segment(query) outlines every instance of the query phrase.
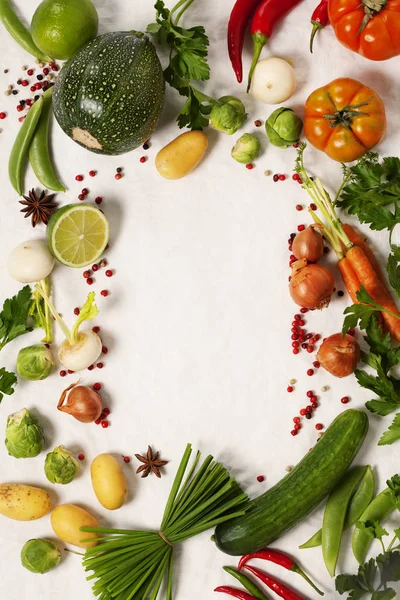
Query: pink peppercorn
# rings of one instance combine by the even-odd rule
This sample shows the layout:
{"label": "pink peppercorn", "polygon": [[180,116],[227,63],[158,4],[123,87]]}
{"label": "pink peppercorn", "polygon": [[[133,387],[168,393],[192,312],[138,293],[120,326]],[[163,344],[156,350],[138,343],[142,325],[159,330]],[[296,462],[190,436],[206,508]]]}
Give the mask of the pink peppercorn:
{"label": "pink peppercorn", "polygon": [[143,156],[139,158],[140,162],[141,163],[145,163],[147,161],[147,157]]}
{"label": "pink peppercorn", "polygon": [[7,114],[4,112],[0,112],[0,119],[3,120],[6,118]]}
{"label": "pink peppercorn", "polygon": [[42,88],[42,84],[40,82],[36,82],[38,83],[35,83],[35,88],[36,90],[40,90]]}
{"label": "pink peppercorn", "polygon": [[315,426],[315,429],[318,430],[322,430],[323,428],[323,424],[319,423],[318,422]]}
{"label": "pink peppercorn", "polygon": [[95,177],[97,175],[97,171],[93,170],[89,171],[89,176],[91,177]]}
{"label": "pink peppercorn", "polygon": [[97,264],[93,264],[92,267],[92,269],[94,272],[98,271],[99,267]]}
{"label": "pink peppercorn", "polygon": [[80,314],[80,310],[79,307],[75,307],[73,313],[74,311],[74,315],[78,316]]}
{"label": "pink peppercorn", "polygon": [[81,461],[85,460],[85,455],[83,453],[79,453],[81,454],[78,454],[78,459]]}
{"label": "pink peppercorn", "polygon": [[312,376],[314,374],[314,370],[312,369],[308,369],[307,371],[307,375],[310,376]]}
{"label": "pink peppercorn", "polygon": [[349,397],[346,396],[341,398],[341,403],[346,404],[349,402]]}
{"label": "pink peppercorn", "polygon": [[107,297],[109,294],[110,293],[106,290],[102,290],[100,293],[103,297]]}
{"label": "pink peppercorn", "polygon": [[262,482],[265,480],[265,477],[261,475],[257,476],[257,481],[261,483]]}
{"label": "pink peppercorn", "polygon": [[301,313],[304,314],[308,312],[308,308],[302,307],[300,310]]}
{"label": "pink peppercorn", "polygon": [[104,365],[102,362],[100,362],[96,364],[97,368],[102,369]]}
{"label": "pink peppercorn", "polygon": [[93,278],[90,277],[86,279],[86,283],[89,285],[93,285],[94,281]]}
{"label": "pink peppercorn", "polygon": [[99,333],[100,329],[100,327],[98,326],[94,326],[92,329],[93,332],[95,333]]}
{"label": "pink peppercorn", "polygon": [[279,175],[279,180],[282,181],[286,180],[286,175],[282,174]]}
{"label": "pink peppercorn", "polygon": [[22,80],[21,82],[21,86],[26,87],[30,84],[29,83],[27,80]]}
{"label": "pink peppercorn", "polygon": [[49,73],[49,70],[46,66],[43,70],[43,74],[46,75],[50,74]]}
{"label": "pink peppercorn", "polygon": [[89,194],[89,190],[87,188],[83,188],[81,192],[83,196],[85,196]]}
{"label": "pink peppercorn", "polygon": [[67,374],[67,373],[65,370],[61,370],[59,374],[60,374],[61,377],[65,377]]}
{"label": "pink peppercorn", "polygon": [[273,176],[273,180],[274,182],[278,182],[279,180],[279,176],[278,174],[274,174]]}
{"label": "pink peppercorn", "polygon": [[255,127],[261,127],[262,123],[262,121],[258,119],[254,121],[254,123]]}
{"label": "pink peppercorn", "polygon": [[105,275],[108,277],[112,277],[113,275],[113,271],[111,270],[106,270]]}
{"label": "pink peppercorn", "polygon": [[294,436],[296,436],[298,433],[298,431],[294,429],[291,431],[291,435]]}
{"label": "pink peppercorn", "polygon": [[312,398],[314,396],[314,392],[312,390],[308,390],[306,394],[307,397]]}
{"label": "pink peppercorn", "polygon": [[92,371],[94,369],[94,365],[93,364],[89,366],[88,369],[90,371]]}
{"label": "pink peppercorn", "polygon": [[123,459],[123,461],[127,464],[131,462],[131,460],[129,456],[124,456]]}
{"label": "pink peppercorn", "polygon": [[313,409],[317,409],[318,408],[318,404],[317,402],[313,402],[311,406],[312,406]]}
{"label": "pink peppercorn", "polygon": [[81,182],[82,182],[84,178],[83,175],[77,175],[75,178],[76,181]]}
{"label": "pink peppercorn", "polygon": [[294,426],[294,428],[297,432],[298,431],[301,429],[301,425],[300,423],[296,423]]}
{"label": "pink peppercorn", "polygon": [[294,417],[293,420],[294,423],[298,423],[300,422],[300,418],[298,417]]}
{"label": "pink peppercorn", "polygon": [[311,203],[310,205],[310,209],[314,211],[317,210],[317,207],[315,203]]}
{"label": "pink peppercorn", "polygon": [[301,409],[299,412],[301,416],[305,416],[307,412],[306,409]]}
{"label": "pink peppercorn", "polygon": [[95,203],[99,205],[100,204],[102,203],[103,199],[101,196],[99,196],[95,198]]}
{"label": "pink peppercorn", "polygon": [[98,382],[94,384],[93,387],[94,390],[99,391],[102,387],[101,383],[98,383]]}
{"label": "pink peppercorn", "polygon": [[293,386],[288,386],[287,388],[287,392],[292,393],[294,389]]}
{"label": "pink peppercorn", "polygon": [[83,273],[83,277],[86,279],[90,277],[91,273],[90,270],[85,270]]}
{"label": "pink peppercorn", "polygon": [[305,229],[305,225],[303,224],[301,224],[297,226],[297,230],[300,232],[304,231]]}
{"label": "pink peppercorn", "polygon": [[34,73],[33,69],[28,69],[27,71],[27,75],[30,76],[32,76]]}
{"label": "pink peppercorn", "polygon": [[297,206],[296,204],[296,209],[297,211],[301,211],[303,210],[303,206],[299,204]]}
{"label": "pink peppercorn", "polygon": [[247,165],[246,163],[246,167],[248,170],[252,170],[254,167],[254,165],[252,163],[248,163]]}
{"label": "pink peppercorn", "polygon": [[22,112],[24,108],[22,105],[17,105],[16,109],[18,112]]}
{"label": "pink peppercorn", "polygon": [[101,420],[101,426],[104,428],[108,428],[109,426],[109,422],[107,420],[103,420],[102,422]]}
{"label": "pink peppercorn", "polygon": [[99,418],[94,421],[96,425],[100,425],[101,421],[101,419]]}
{"label": "pink peppercorn", "polygon": [[86,198],[85,197],[83,194],[79,194],[78,197],[79,200],[82,201]]}
{"label": "pink peppercorn", "polygon": [[114,177],[115,177],[116,180],[118,180],[122,179],[123,176],[122,173],[116,173]]}
{"label": "pink peppercorn", "polygon": [[108,348],[106,346],[102,346],[102,352],[103,354],[107,354],[108,352]]}

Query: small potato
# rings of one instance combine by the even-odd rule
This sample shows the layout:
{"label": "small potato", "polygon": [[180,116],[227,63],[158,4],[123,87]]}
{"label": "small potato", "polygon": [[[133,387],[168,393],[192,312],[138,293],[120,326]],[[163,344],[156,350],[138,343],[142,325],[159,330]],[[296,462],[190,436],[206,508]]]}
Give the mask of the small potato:
{"label": "small potato", "polygon": [[202,131],[191,131],[182,134],[167,145],[158,152],[155,163],[158,171],[164,178],[174,180],[182,178],[192,171],[200,162],[204,156],[208,146],[208,138]]}
{"label": "small potato", "polygon": [[0,514],[11,519],[22,521],[29,521],[39,519],[51,511],[51,502],[49,494],[45,490],[32,486],[21,484],[0,484]]}
{"label": "small potato", "polygon": [[55,508],[51,514],[50,518],[52,527],[56,536],[66,543],[83,548],[91,548],[97,545],[97,541],[82,543],[82,540],[94,539],[100,536],[94,532],[84,532],[80,531],[80,527],[100,527],[97,519],[80,507],[70,504],[64,504]]}
{"label": "small potato", "polygon": [[98,500],[103,507],[109,510],[115,510],[121,507],[126,500],[127,494],[127,480],[117,460],[112,455],[103,453],[96,457],[93,461],[91,467],[91,476],[93,489]]}

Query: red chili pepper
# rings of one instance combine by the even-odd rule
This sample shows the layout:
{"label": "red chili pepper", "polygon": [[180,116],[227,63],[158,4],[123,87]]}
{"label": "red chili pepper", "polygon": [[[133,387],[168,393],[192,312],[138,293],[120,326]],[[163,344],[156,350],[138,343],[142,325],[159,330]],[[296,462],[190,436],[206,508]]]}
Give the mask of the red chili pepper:
{"label": "red chili pepper", "polygon": [[246,565],[249,560],[254,559],[260,559],[270,561],[298,574],[304,578],[318,594],[323,595],[325,594],[316,587],[316,586],[300,567],[292,558],[285,554],[275,550],[265,549],[250,554],[244,555],[240,560],[238,566],[239,571]]}
{"label": "red chili pepper", "polygon": [[253,567],[249,566],[243,567],[249,571],[258,578],[278,595],[285,600],[305,600],[304,596],[301,596],[289,588],[288,589],[285,585],[259,570]]}
{"label": "red chili pepper", "polygon": [[328,4],[329,0],[322,0],[319,4],[315,9],[311,17],[311,23],[313,26],[310,39],[310,52],[313,53],[313,43],[316,33],[321,29],[326,27],[329,23]]}
{"label": "red chili pepper", "polygon": [[254,15],[251,28],[251,32],[253,40],[254,50],[253,58],[250,69],[248,83],[247,92],[249,90],[253,74],[263,48],[272,34],[274,28],[279,21],[302,0],[263,0],[259,5]]}
{"label": "red chili pepper", "polygon": [[246,592],[239,589],[228,586],[220,586],[214,589],[215,592],[221,592],[239,599],[240,600],[257,600],[257,598]]}
{"label": "red chili pepper", "polygon": [[245,33],[248,24],[251,16],[254,11],[262,0],[236,0],[236,2],[231,13],[228,25],[228,34],[227,36],[229,56],[238,82],[241,83],[243,78],[242,55]]}

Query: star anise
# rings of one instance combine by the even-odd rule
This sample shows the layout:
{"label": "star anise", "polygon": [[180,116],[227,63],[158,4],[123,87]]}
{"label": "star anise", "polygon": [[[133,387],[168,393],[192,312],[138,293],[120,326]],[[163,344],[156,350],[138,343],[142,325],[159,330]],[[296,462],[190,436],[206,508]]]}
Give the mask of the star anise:
{"label": "star anise", "polygon": [[30,192],[28,196],[23,196],[24,200],[18,202],[26,207],[20,211],[25,214],[25,218],[32,217],[32,226],[35,228],[37,224],[41,223],[48,224],[49,219],[57,206],[57,203],[53,202],[54,194],[47,195],[44,190],[38,195],[33,188]]}
{"label": "star anise", "polygon": [[148,446],[147,453],[146,457],[135,453],[136,458],[144,464],[139,466],[136,472],[137,474],[142,473],[142,478],[146,477],[152,472],[159,478],[161,478],[160,468],[168,464],[168,461],[161,460],[157,457],[159,457],[159,452],[154,453],[150,446]]}

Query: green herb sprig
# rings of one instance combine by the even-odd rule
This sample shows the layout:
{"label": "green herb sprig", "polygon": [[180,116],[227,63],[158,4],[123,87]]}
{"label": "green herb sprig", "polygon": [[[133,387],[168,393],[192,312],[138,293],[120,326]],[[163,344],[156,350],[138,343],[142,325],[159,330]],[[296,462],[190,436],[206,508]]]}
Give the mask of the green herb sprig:
{"label": "green herb sprig", "polygon": [[200,454],[198,452],[192,465],[187,471],[192,450],[190,443],[186,448],[170,492],[159,531],[124,530],[97,528],[81,528],[86,532],[96,532],[100,535],[99,544],[95,547],[87,550],[83,562],[86,571],[93,571],[88,580],[96,580],[93,586],[93,592],[101,600],[126,600],[130,598],[146,598],[156,600],[163,581],[166,576],[166,600],[172,600],[172,588],[174,549],[176,545],[225,521],[244,514],[248,500],[247,496],[222,465],[209,456],[199,466]]}
{"label": "green herb sprig", "polygon": [[148,25],[147,32],[155,36],[158,42],[170,46],[170,62],[164,73],[165,80],[183,96],[188,97],[177,118],[179,127],[187,127],[191,129],[202,129],[208,125],[208,116],[216,101],[202,92],[192,85],[192,81],[204,81],[210,79],[210,68],[207,61],[209,41],[204,28],[200,26],[195,26],[187,29],[178,25],[182,16],[195,0],[180,0],[171,10],[167,9],[163,0],[157,0],[155,5],[156,13],[156,22]]}

